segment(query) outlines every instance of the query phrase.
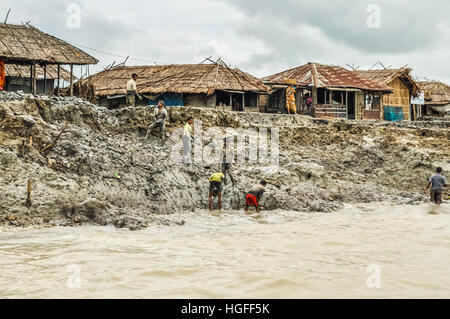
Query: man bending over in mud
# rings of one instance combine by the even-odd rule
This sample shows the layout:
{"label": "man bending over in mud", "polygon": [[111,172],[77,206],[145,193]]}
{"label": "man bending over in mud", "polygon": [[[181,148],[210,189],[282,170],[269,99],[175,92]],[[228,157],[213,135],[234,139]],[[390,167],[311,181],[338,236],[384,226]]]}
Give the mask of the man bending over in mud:
{"label": "man bending over in mud", "polygon": [[258,184],[254,185],[246,196],[245,212],[247,213],[250,206],[254,206],[255,207],[257,212],[260,213],[259,202],[261,199],[265,191],[265,188],[267,184],[267,182],[263,180]]}
{"label": "man bending over in mud", "polygon": [[209,180],[210,180],[209,201],[209,210],[212,211],[213,201],[213,197],[218,197],[218,206],[219,212],[222,208],[222,181],[224,177],[224,174],[220,173],[215,173],[213,174],[212,174]]}
{"label": "man bending over in mud", "polygon": [[163,107],[165,106],[163,101],[159,101],[157,109],[155,109],[154,118],[155,116],[155,122],[151,125],[148,128],[147,133],[145,139],[148,139],[151,133],[152,129],[156,127],[160,129],[162,142],[164,145],[165,137],[165,123],[167,119],[168,115],[167,110]]}
{"label": "man bending over in mud", "polygon": [[431,199],[431,200],[437,204],[439,206],[442,202],[442,196],[443,188],[448,186],[446,179],[442,174],[442,168],[438,167],[436,171],[436,174],[432,175],[426,188],[425,191],[426,193],[431,186],[431,193],[430,191]]}

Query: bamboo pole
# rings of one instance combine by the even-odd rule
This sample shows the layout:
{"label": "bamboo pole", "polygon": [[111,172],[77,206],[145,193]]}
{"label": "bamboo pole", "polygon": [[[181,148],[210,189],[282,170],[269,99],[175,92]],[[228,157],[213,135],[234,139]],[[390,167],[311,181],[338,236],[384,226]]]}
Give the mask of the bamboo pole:
{"label": "bamboo pole", "polygon": [[58,77],[57,82],[57,96],[60,96],[60,70],[61,68],[59,64],[58,65],[57,73],[58,71],[57,79]]}
{"label": "bamboo pole", "polygon": [[37,94],[37,90],[36,73],[36,62],[33,62],[33,74],[32,79],[33,85],[33,89],[32,93],[35,95]]}
{"label": "bamboo pole", "polygon": [[31,196],[32,186],[32,182],[30,178],[28,179],[27,188],[27,205],[26,205],[29,209],[32,205]]}
{"label": "bamboo pole", "polygon": [[70,67],[70,96],[73,96],[73,64],[71,64]]}
{"label": "bamboo pole", "polygon": [[47,95],[47,64],[44,64],[44,68],[43,66],[44,70],[44,95]]}

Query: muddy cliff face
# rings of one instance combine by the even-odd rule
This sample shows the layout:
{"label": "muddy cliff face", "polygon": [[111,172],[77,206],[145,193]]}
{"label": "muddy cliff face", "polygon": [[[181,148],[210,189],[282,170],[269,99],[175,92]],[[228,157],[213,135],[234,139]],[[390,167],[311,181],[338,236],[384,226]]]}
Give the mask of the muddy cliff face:
{"label": "muddy cliff face", "polygon": [[[170,215],[180,212],[206,209],[208,204],[209,175],[218,170],[219,165],[196,164],[186,165],[174,163],[171,159],[172,149],[176,142],[170,139],[162,146],[158,135],[144,141],[146,128],[153,120],[153,108],[143,107],[108,110],[77,99],[38,99],[27,96],[15,96],[10,99],[0,99],[0,224],[8,226],[31,226],[78,225],[85,223],[139,229],[157,223],[182,225],[184,221]],[[283,209],[292,211],[331,212],[347,203],[391,202],[415,204],[428,199],[423,192],[428,177],[438,165],[450,172],[450,122],[441,121],[410,123],[398,123],[318,120],[300,116],[229,112],[198,108],[170,108],[166,135],[181,127],[188,115],[202,120],[204,129],[211,128],[224,132],[228,128],[280,128],[280,153],[278,170],[259,164],[233,164],[230,172],[236,182],[233,186],[229,178],[224,188],[224,209],[243,209],[245,192],[262,177],[270,183],[262,202],[265,210]],[[31,207],[27,207],[27,179],[32,181]],[[63,132],[53,148],[42,151]],[[208,142],[206,137],[200,142],[203,146]]]}

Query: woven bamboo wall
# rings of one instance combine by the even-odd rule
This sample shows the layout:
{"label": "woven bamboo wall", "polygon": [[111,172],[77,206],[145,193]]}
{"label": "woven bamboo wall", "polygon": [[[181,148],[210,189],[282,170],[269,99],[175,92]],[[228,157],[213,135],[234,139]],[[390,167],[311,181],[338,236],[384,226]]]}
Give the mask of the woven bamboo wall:
{"label": "woven bamboo wall", "polygon": [[[400,79],[397,78],[388,85],[394,89],[394,92],[391,94],[385,94],[383,98],[383,105],[386,106],[402,107],[403,112],[405,120],[410,120],[410,92],[408,88]],[[383,116],[384,119],[384,113]]]}

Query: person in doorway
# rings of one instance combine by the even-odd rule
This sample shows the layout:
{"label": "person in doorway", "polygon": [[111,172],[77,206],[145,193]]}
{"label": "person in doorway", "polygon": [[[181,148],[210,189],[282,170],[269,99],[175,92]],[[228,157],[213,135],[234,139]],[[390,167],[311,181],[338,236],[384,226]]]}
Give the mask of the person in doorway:
{"label": "person in doorway", "polygon": [[194,119],[193,117],[189,117],[184,127],[183,138],[182,137],[183,145],[183,155],[182,159],[183,163],[190,163],[191,159],[191,138],[193,130]]}
{"label": "person in doorway", "polygon": [[246,214],[248,212],[248,208],[253,206],[255,207],[257,212],[260,213],[259,201],[260,201],[266,189],[267,182],[263,180],[258,184],[254,185],[246,196],[245,210]]}
{"label": "person in doorway", "polygon": [[448,186],[446,179],[442,174],[442,168],[438,167],[435,174],[434,174],[430,177],[429,182],[425,190],[426,193],[431,187],[430,196],[431,196],[431,200],[437,204],[438,206],[441,205],[442,201],[442,196],[443,188]]}
{"label": "person in doorway", "polygon": [[147,131],[146,138],[147,140],[151,134],[152,129],[157,128],[159,128],[161,135],[162,144],[164,144],[165,140],[165,123],[168,117],[168,114],[163,101],[159,101],[158,103],[158,107],[156,108],[154,113],[155,121],[152,125],[149,126]]}
{"label": "person in doorway", "polygon": [[127,87],[126,85],[127,91],[126,96],[127,104],[132,107],[136,106],[135,105],[135,96],[138,96],[139,99],[142,100],[142,98],[139,94],[137,90],[137,83],[136,83],[138,76],[135,72],[134,74],[133,72],[132,77],[127,83]]}
{"label": "person in doorway", "polygon": [[224,174],[218,172],[211,175],[209,181],[210,181],[209,196],[209,210],[212,211],[213,203],[213,197],[217,197],[218,199],[218,206],[219,212],[222,208],[222,181],[224,177]]}
{"label": "person in doorway", "polygon": [[309,93],[305,95],[306,101],[307,110],[310,110],[312,108],[313,100],[310,94]]}

